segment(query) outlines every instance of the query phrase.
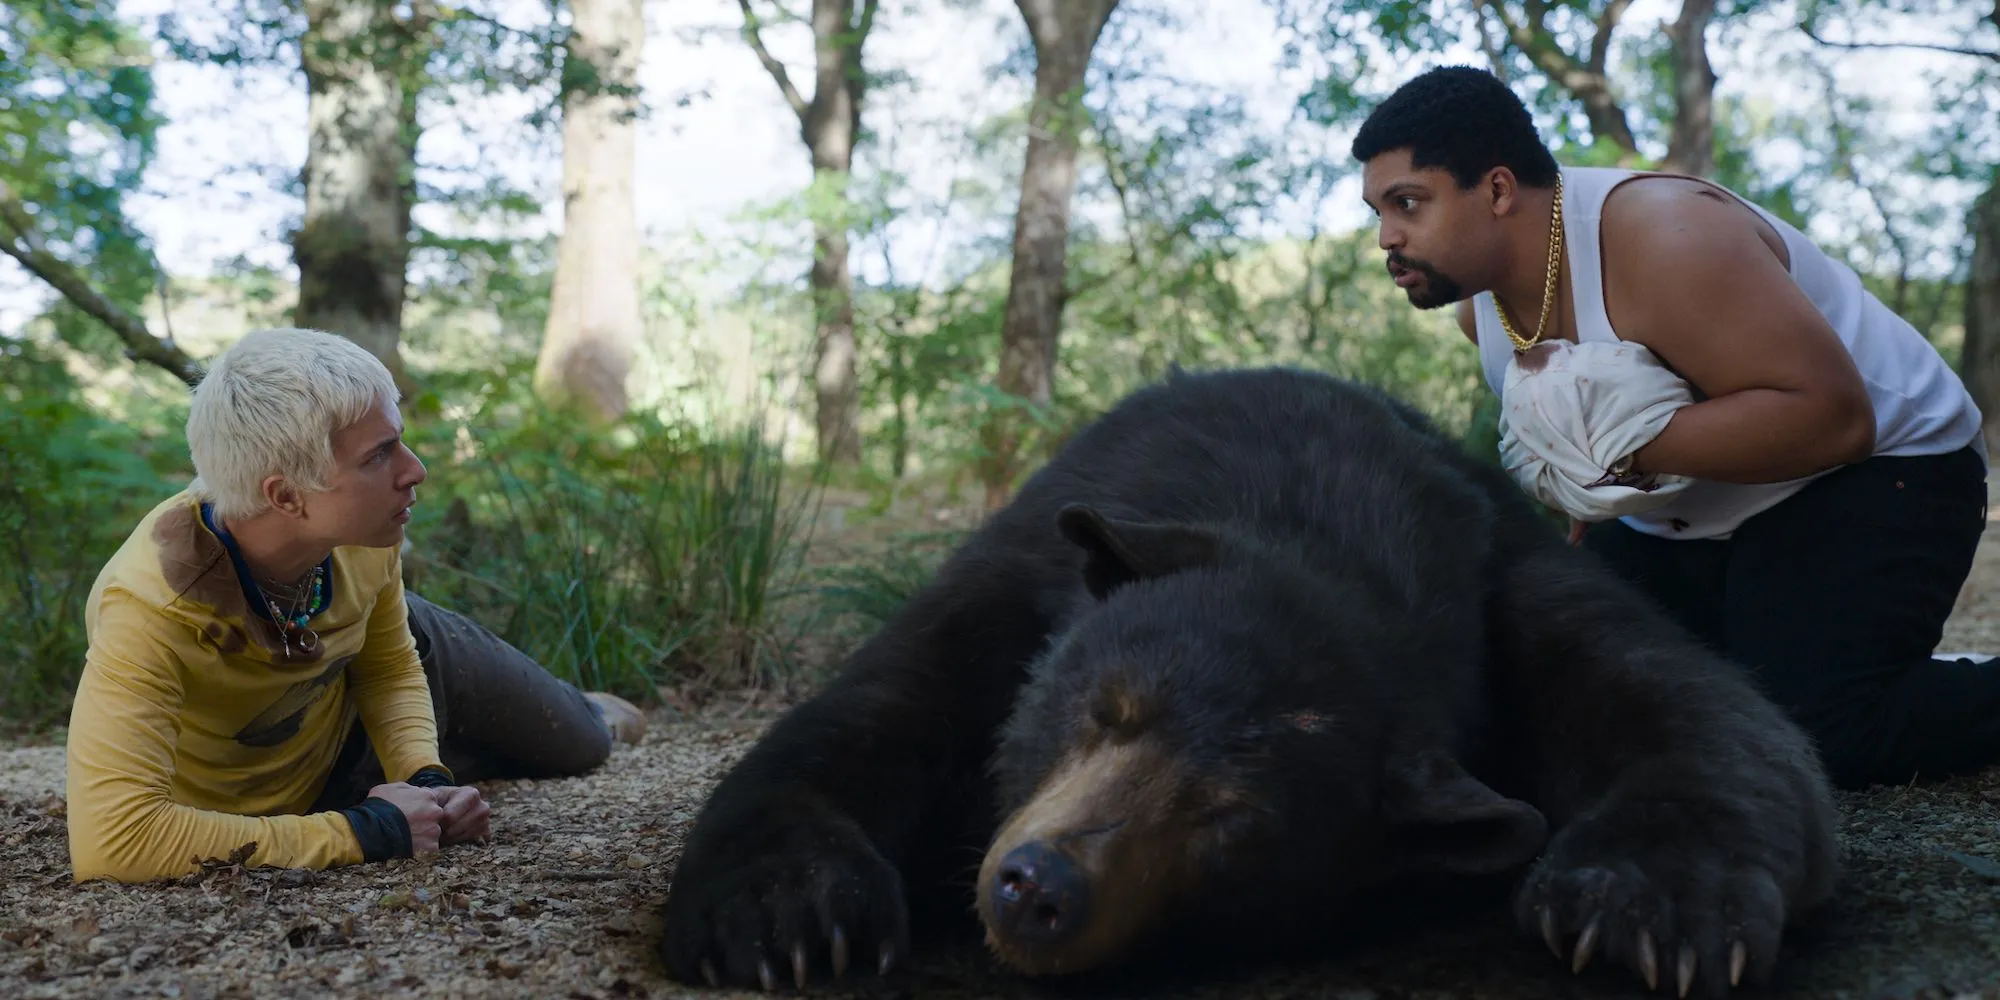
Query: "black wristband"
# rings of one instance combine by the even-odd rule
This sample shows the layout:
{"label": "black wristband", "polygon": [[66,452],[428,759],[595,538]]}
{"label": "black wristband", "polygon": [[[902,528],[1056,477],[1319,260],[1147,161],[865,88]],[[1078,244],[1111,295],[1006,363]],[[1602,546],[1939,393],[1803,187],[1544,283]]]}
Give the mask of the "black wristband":
{"label": "black wristband", "polygon": [[406,782],[410,785],[427,788],[452,787],[456,785],[454,778],[446,771],[440,767],[434,766],[426,766],[413,774]]}
{"label": "black wristband", "polygon": [[361,846],[365,861],[374,862],[395,858],[405,858],[413,855],[413,844],[407,820],[395,804],[385,799],[370,797],[355,806],[340,810],[353,829]]}

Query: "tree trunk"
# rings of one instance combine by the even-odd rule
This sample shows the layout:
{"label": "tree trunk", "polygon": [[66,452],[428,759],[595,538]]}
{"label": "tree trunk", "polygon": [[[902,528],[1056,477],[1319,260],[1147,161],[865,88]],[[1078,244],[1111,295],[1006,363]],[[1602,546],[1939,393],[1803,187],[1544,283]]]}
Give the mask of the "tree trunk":
{"label": "tree trunk", "polygon": [[[859,122],[863,81],[861,61],[862,36],[855,32],[853,0],[814,0],[815,92],[801,125],[812,160],[815,186],[833,198],[814,201],[815,256],[810,279],[816,317],[815,385],[817,434],[822,457],[836,464],[855,465],[860,458],[857,352],[850,271],[846,189]],[[872,19],[874,3],[870,0],[864,19]]]}
{"label": "tree trunk", "polygon": [[2000,454],[2000,172],[1996,172],[1993,182],[1975,203],[1969,224],[1973,245],[1965,297],[1964,338],[1959,372],[1984,416],[1984,431],[1989,449]]}
{"label": "tree trunk", "polygon": [[636,153],[637,76],[645,30],[641,0],[572,0],[573,33],[565,56],[594,69],[594,80],[568,92],[564,99],[564,230],[560,240],[549,315],[535,373],[536,393],[553,408],[571,410],[601,424],[618,420],[628,408],[626,380],[643,333],[639,275],[640,244],[633,190]]}
{"label": "tree trunk", "polygon": [[[997,385],[1002,393],[1038,408],[1050,403],[1065,289],[1066,247],[1080,133],[1085,115],[1081,98],[1091,52],[1118,0],[1015,0],[1028,26],[1037,59],[1034,97],[1029,119],[1029,134],[1016,217],[1012,268],[1004,313]],[[1004,504],[1020,466],[1022,414],[1004,409],[988,416],[982,435],[986,454],[980,465],[988,511]]]}
{"label": "tree trunk", "polygon": [[864,0],[857,20],[853,0],[813,0],[812,24],[815,41],[815,90],[809,101],[795,88],[785,67],[769,53],[761,38],[760,21],[749,0],[738,0],[744,19],[743,36],[800,120],[801,135],[813,165],[815,255],[809,278],[815,317],[814,374],[818,449],[821,458],[838,465],[855,465],[860,459],[857,351],[849,258],[847,191],[866,83],[862,60],[863,48],[877,12],[879,0]]}
{"label": "tree trunk", "polygon": [[303,223],[291,240],[300,283],[293,323],[346,336],[374,354],[406,385],[398,346],[405,288],[416,132],[414,94],[406,92],[406,79],[422,59],[429,35],[425,23],[399,21],[392,0],[309,0],[304,4],[308,25],[301,47],[308,88],[309,142],[303,174],[305,193]]}
{"label": "tree trunk", "polygon": [[1679,17],[1666,31],[1672,41],[1676,107],[1668,153],[1660,169],[1705,177],[1714,170],[1713,97],[1716,78],[1706,52],[1705,32],[1714,14],[1716,0],[1684,0]]}

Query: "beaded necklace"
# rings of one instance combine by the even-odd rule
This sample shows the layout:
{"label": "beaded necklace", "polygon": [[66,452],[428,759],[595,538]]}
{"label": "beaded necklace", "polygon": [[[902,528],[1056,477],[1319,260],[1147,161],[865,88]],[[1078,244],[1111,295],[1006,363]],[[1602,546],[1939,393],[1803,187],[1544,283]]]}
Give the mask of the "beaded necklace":
{"label": "beaded necklace", "polygon": [[273,589],[261,582],[254,582],[257,588],[279,630],[286,659],[292,660],[295,648],[301,655],[318,643],[317,633],[307,626],[312,615],[321,609],[323,572],[324,564],[314,566],[307,584],[301,584],[291,597],[289,613],[282,611],[268,591]]}

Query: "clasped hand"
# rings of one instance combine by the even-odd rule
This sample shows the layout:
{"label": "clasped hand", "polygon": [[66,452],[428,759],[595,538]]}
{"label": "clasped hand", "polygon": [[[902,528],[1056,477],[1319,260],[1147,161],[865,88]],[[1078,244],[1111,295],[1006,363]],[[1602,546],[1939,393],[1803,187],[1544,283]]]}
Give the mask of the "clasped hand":
{"label": "clasped hand", "polygon": [[466,786],[427,788],[400,782],[379,784],[370,790],[369,797],[380,798],[392,803],[403,813],[410,830],[413,854],[419,856],[437,852],[441,846],[484,839],[490,835],[490,808],[477,788]]}

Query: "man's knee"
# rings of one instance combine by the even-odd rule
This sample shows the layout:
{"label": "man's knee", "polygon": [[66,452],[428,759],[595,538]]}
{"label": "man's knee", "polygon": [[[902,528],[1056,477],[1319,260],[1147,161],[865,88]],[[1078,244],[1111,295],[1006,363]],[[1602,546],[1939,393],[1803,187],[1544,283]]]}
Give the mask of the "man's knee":
{"label": "man's knee", "polygon": [[592,772],[604,764],[609,758],[613,743],[612,736],[595,712],[588,712],[588,718],[567,720],[554,728],[546,743],[529,754],[538,764],[545,777],[576,777]]}
{"label": "man's knee", "polygon": [[1894,785],[1945,777],[1952,773],[1950,746],[1943,745],[1959,734],[1939,732],[1926,720],[1912,717],[1891,693],[1884,691],[1867,697],[1857,696],[1845,704],[1793,715],[1813,739],[1831,783],[1842,790],[1859,790],[1874,785]]}
{"label": "man's knee", "polygon": [[594,691],[584,695],[606,733],[605,753],[608,757],[610,744],[620,742],[636,745],[642,741],[649,727],[649,722],[644,712],[631,702],[608,692]]}

